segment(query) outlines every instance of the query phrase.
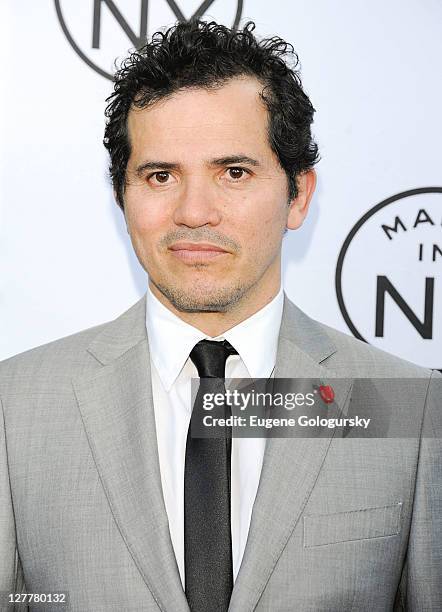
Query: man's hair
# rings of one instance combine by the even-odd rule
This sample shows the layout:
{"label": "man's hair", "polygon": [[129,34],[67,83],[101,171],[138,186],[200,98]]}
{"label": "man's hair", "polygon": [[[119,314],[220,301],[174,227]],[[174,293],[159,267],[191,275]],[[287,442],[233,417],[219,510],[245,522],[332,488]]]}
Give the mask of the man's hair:
{"label": "man's hair", "polygon": [[110,153],[110,173],[118,205],[124,210],[124,196],[126,180],[126,170],[131,151],[127,125],[128,114],[131,108],[146,108],[184,88],[213,88],[220,87],[232,78],[240,76],[255,76],[263,87],[260,96],[268,111],[268,133],[269,143],[287,176],[289,200],[297,195],[297,178],[299,174],[313,167],[319,159],[318,148],[312,137],[311,126],[315,110],[303,89],[297,68],[299,61],[292,45],[277,36],[259,41],[252,33],[256,25],[249,20],[242,30],[234,30],[212,21],[191,20],[185,23],[179,23],[164,32],[156,32],[149,42],[126,58],[115,75],[114,91],[107,99],[104,145]]}

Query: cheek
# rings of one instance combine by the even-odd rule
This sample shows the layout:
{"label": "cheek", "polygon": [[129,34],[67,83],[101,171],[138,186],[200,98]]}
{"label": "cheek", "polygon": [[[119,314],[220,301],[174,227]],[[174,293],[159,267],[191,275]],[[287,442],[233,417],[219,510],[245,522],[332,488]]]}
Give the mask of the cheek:
{"label": "cheek", "polygon": [[240,230],[244,241],[257,246],[261,250],[266,250],[273,249],[275,245],[280,241],[287,222],[288,208],[285,207],[283,198],[273,202],[270,198],[266,201],[262,201],[257,205],[247,208],[247,214],[242,215],[237,226]]}
{"label": "cheek", "polygon": [[143,199],[126,199],[126,217],[131,231],[139,235],[151,235],[165,227],[170,216],[167,211],[167,207],[151,200]]}
{"label": "cheek", "polygon": [[282,198],[275,205],[268,213],[265,223],[266,233],[271,241],[279,243],[282,239],[282,236],[287,226],[288,216],[288,206]]}

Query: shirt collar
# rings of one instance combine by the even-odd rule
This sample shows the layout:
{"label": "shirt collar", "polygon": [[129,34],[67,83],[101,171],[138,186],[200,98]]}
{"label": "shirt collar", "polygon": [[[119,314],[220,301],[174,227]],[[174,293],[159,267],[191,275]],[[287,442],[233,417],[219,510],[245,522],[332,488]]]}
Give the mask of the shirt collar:
{"label": "shirt collar", "polygon": [[273,370],[276,360],[277,347],[283,308],[283,290],[281,285],[279,292],[268,304],[248,318],[215,338],[208,336],[198,329],[182,320],[159,301],[148,286],[146,302],[146,326],[151,357],[161,379],[164,388],[169,391],[182,369],[192,349],[200,340],[208,338],[214,340],[228,340],[237,351],[252,378],[268,378]]}

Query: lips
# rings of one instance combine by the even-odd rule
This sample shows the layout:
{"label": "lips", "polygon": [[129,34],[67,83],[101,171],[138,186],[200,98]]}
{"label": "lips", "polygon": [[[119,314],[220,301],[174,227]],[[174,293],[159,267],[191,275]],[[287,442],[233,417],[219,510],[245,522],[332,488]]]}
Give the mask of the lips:
{"label": "lips", "polygon": [[216,245],[208,243],[199,243],[182,242],[171,245],[169,248],[171,255],[179,260],[183,263],[191,264],[202,264],[207,265],[210,261],[214,261],[228,255],[228,252],[222,248]]}
{"label": "lips", "polygon": [[197,243],[184,242],[180,243],[176,243],[169,247],[171,251],[189,251],[220,252],[225,253],[226,251],[222,248],[216,245],[208,243]]}

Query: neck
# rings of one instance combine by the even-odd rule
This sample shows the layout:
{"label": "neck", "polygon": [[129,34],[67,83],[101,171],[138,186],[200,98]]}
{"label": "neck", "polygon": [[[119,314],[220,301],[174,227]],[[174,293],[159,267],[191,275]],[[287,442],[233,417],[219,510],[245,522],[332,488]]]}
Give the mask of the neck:
{"label": "neck", "polygon": [[281,281],[279,276],[269,286],[264,289],[261,287],[258,294],[252,289],[238,302],[229,310],[225,312],[184,312],[176,309],[172,303],[161,293],[153,283],[149,280],[149,286],[151,291],[160,302],[183,321],[198,329],[208,336],[213,337],[219,336],[236,325],[247,319],[266,306],[279,292]]}

